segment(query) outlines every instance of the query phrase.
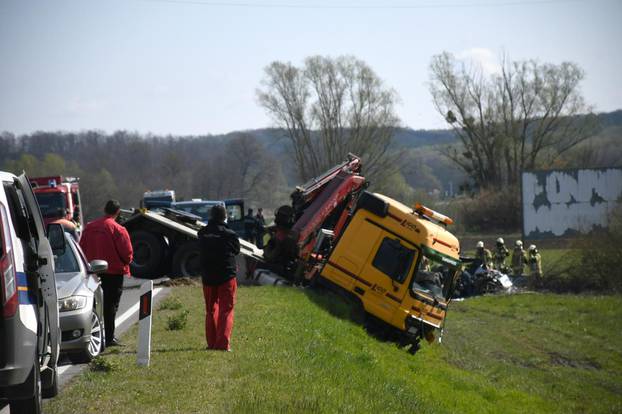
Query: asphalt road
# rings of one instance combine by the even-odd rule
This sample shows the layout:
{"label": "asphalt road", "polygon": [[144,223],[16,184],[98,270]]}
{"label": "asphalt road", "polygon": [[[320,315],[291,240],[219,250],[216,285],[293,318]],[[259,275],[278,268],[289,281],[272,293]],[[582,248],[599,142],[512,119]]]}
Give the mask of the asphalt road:
{"label": "asphalt road", "polygon": [[[129,278],[124,281],[124,289],[116,319],[116,336],[120,336],[138,321],[139,286],[146,281],[144,279]],[[61,353],[59,360],[59,384],[60,392],[71,379],[85,368],[88,364],[72,364],[67,357]],[[159,286],[160,283],[167,279],[154,279],[153,301],[152,305],[155,309],[155,304],[169,293],[170,288]],[[9,406],[0,407],[0,414],[10,414]]]}

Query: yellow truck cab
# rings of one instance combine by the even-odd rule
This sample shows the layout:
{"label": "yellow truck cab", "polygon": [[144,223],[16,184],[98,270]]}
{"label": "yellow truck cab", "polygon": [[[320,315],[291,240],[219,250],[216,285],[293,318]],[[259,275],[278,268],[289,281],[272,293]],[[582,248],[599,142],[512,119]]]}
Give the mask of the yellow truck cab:
{"label": "yellow truck cab", "polygon": [[442,327],[453,288],[460,270],[459,241],[445,227],[452,220],[423,206],[412,208],[383,195],[364,192],[359,199],[353,214],[334,246],[320,273],[321,278],[344,289],[359,298],[366,312],[395,328],[412,342],[416,351],[419,339],[425,336],[430,342],[434,337],[434,329]]}

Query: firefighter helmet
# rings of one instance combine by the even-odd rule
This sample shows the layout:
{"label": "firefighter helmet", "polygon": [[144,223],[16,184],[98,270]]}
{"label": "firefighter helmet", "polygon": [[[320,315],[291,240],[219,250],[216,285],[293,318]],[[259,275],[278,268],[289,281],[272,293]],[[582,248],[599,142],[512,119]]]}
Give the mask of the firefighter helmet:
{"label": "firefighter helmet", "polygon": [[484,248],[484,245],[483,241],[478,241],[476,245],[476,248]]}
{"label": "firefighter helmet", "polygon": [[517,248],[518,247],[522,247],[523,246],[523,242],[520,240],[516,240],[515,244]]}

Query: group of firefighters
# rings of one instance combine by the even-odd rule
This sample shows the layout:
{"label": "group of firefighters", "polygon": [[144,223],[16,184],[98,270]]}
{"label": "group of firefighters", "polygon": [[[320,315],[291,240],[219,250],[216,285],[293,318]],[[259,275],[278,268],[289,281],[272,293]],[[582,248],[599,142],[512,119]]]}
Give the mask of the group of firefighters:
{"label": "group of firefighters", "polygon": [[[506,274],[510,273],[515,278],[522,277],[527,275],[524,271],[527,265],[531,279],[535,282],[542,280],[542,273],[541,256],[535,244],[530,245],[527,251],[524,251],[522,240],[516,240],[512,254],[506,246],[503,238],[499,237],[496,241],[496,247],[493,252],[485,248],[483,241],[478,241],[476,247],[476,259],[480,261],[485,268],[497,270]],[[511,266],[507,267],[506,260],[511,254]]]}

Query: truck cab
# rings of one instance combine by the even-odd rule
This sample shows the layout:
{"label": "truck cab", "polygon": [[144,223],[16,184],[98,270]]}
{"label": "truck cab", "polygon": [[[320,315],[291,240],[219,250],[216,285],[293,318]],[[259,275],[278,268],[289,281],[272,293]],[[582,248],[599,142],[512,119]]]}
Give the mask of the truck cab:
{"label": "truck cab", "polygon": [[359,300],[366,312],[381,320],[410,339],[414,346],[413,353],[418,347],[418,339],[422,337],[432,341],[434,329],[442,327],[453,288],[460,269],[459,242],[445,227],[450,219],[422,206],[414,209],[383,195],[364,192],[358,200],[354,213],[329,252],[320,273],[321,278],[345,290]]}
{"label": "truck cab", "polygon": [[45,225],[60,219],[72,221],[79,227],[83,222],[80,196],[79,189],[79,180],[74,177],[52,176],[46,176],[44,177],[36,177],[30,178],[30,183],[34,191]]}

